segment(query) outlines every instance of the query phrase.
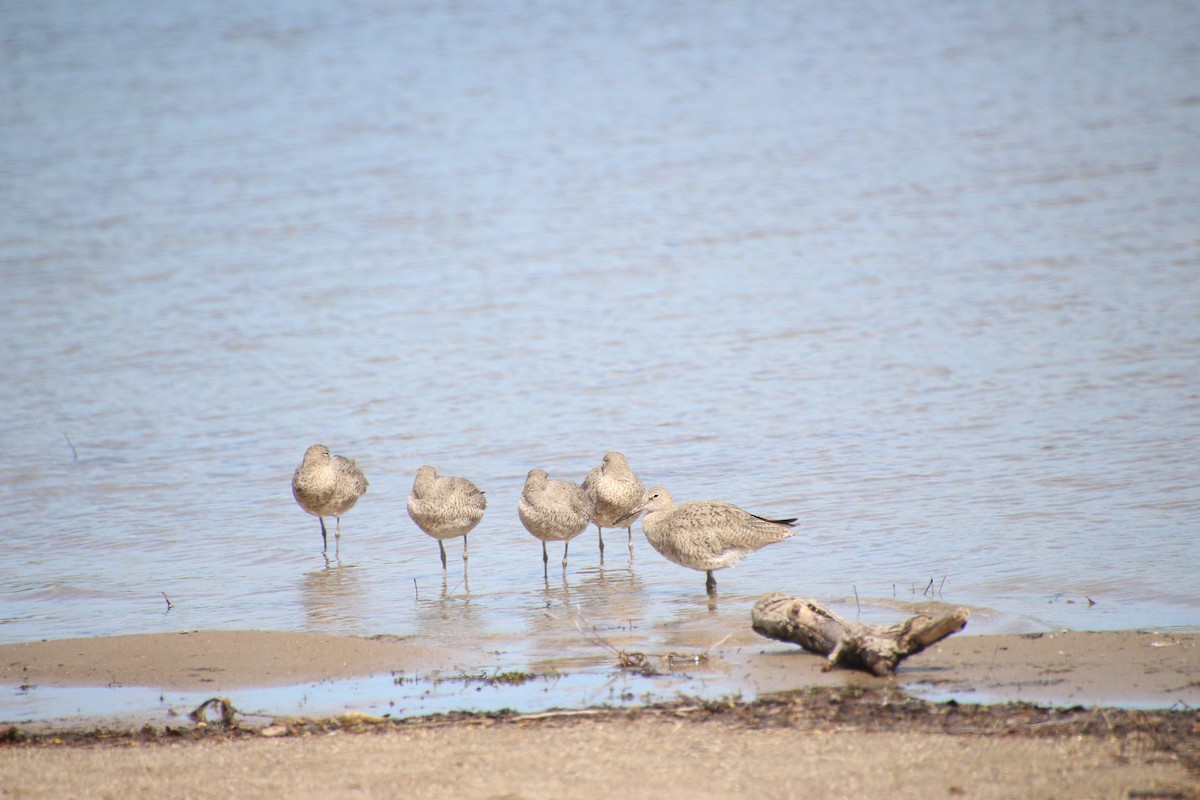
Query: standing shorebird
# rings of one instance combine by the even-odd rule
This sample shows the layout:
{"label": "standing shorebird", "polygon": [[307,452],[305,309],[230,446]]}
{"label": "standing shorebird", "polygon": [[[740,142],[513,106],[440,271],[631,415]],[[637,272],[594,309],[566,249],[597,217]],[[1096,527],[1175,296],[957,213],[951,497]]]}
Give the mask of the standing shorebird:
{"label": "standing shorebird", "polygon": [[592,518],[593,504],[581,487],[573,483],[551,480],[543,469],[535,468],[529,471],[518,504],[519,517],[527,530],[542,542],[544,565],[548,565],[547,541],[564,541],[563,567],[567,565],[568,542],[585,530]]}
{"label": "standing shorebird", "polygon": [[713,500],[689,502],[677,505],[664,487],[653,487],[646,492],[641,502],[628,513],[627,518],[643,511],[642,526],[647,539],[655,550],[672,562],[691,569],[707,571],[706,588],[709,595],[716,595],[716,582],[712,571],[733,566],[752,553],[767,545],[789,538],[796,532],[791,529],[797,518],[773,520],[757,516],[727,502]]}
{"label": "standing shorebird", "polygon": [[437,540],[444,574],[447,568],[446,556],[443,541],[461,536],[464,540],[463,559],[465,563],[469,557],[467,536],[483,517],[487,503],[484,494],[470,481],[464,478],[449,476],[438,476],[434,467],[426,465],[418,468],[407,505],[409,516],[423,532]]}
{"label": "standing shorebird", "polygon": [[595,505],[592,520],[597,526],[601,556],[604,550],[602,527],[615,528],[617,519],[627,519],[628,544],[631,555],[633,551],[632,527],[636,521],[636,515],[628,516],[630,511],[641,501],[644,489],[643,484],[632,470],[623,454],[612,450],[604,455],[601,465],[591,470],[582,483],[582,488]]}
{"label": "standing shorebird", "polygon": [[331,457],[328,448],[321,444],[313,444],[306,450],[302,463],[297,467],[292,480],[293,496],[304,511],[320,519],[323,544],[323,551],[327,551],[327,533],[323,516],[334,516],[337,524],[335,535],[335,552],[340,552],[340,516],[349,511],[367,490],[369,483],[354,461],[339,455]]}

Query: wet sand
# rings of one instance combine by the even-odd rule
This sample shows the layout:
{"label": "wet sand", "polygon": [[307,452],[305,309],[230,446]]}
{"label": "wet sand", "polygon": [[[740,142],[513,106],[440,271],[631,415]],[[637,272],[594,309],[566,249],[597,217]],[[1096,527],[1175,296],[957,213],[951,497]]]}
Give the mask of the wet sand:
{"label": "wet sand", "polygon": [[[963,702],[996,702],[1019,701],[1062,706],[1131,706],[1156,708],[1200,706],[1200,635],[1141,632],[1060,632],[1050,633],[974,636],[957,634],[902,663],[894,681],[911,692]],[[755,687],[761,692],[791,689],[802,675],[814,684],[833,685],[839,682],[868,687],[887,685],[889,681],[847,671],[820,672],[821,659],[784,647],[760,654],[754,661]]]}
{"label": "wet sand", "polygon": [[139,686],[186,691],[225,690],[291,685],[363,676],[401,669],[420,674],[451,667],[456,659],[450,650],[413,644],[393,637],[366,638],[309,633],[247,631],[189,631],[171,634],[147,634],[56,640],[0,645],[0,685],[34,684],[56,686]]}
{"label": "wet sand", "polygon": [[[1023,701],[1061,705],[1134,705],[1142,707],[1200,706],[1200,634],[1133,632],[1071,632],[951,637],[902,663],[894,679],[882,679],[849,670],[822,671],[823,660],[793,646],[747,635],[711,651],[701,645],[705,632],[696,635],[696,652],[704,652],[708,659],[702,670],[723,673],[726,681],[744,695],[753,696],[813,686],[879,688],[896,685],[927,694],[953,696],[961,702]],[[464,653],[390,637],[363,638],[310,633],[239,631],[169,633],[59,640],[0,645],[0,685],[91,686],[143,686],[161,689],[219,692],[335,680],[398,671],[414,676],[454,668],[464,660]]]}
{"label": "wet sand", "polygon": [[[352,714],[324,720],[280,718],[265,727],[228,729],[181,720],[175,730],[104,730],[51,732],[11,727],[0,750],[0,783],[6,796],[350,796],[571,797],[861,796],[868,793],[898,797],[1200,797],[1200,635],[1136,632],[953,637],[909,661],[894,681],[843,671],[821,672],[821,660],[777,642],[713,653],[723,668],[740,671],[756,702],[671,703],[634,709],[576,709],[533,714],[478,713],[391,720]],[[0,684],[99,685],[121,684],[218,691],[354,677],[389,669],[421,674],[452,663],[456,654],[399,640],[239,631],[76,639],[0,646]],[[971,700],[1011,699],[1014,688],[1024,701],[1070,696],[1074,710],[1026,704],[972,705]],[[904,689],[931,685],[956,694],[957,705],[911,699]],[[1147,710],[1112,708],[1129,702]]]}

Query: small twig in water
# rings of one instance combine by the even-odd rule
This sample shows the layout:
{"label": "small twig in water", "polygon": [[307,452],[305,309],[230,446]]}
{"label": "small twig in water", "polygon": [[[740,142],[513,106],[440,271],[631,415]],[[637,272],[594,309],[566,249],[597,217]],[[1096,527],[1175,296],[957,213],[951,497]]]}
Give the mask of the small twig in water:
{"label": "small twig in water", "polygon": [[523,714],[512,717],[511,721],[517,722],[567,717],[592,716],[608,712],[611,709],[603,708],[598,708],[594,709],[554,710],[543,712]]}
{"label": "small twig in water", "polygon": [[165,592],[160,592],[164,598],[166,602],[167,606],[167,610],[168,612],[173,608],[173,604],[168,597]]}
{"label": "small twig in water", "polygon": [[419,601],[419,592],[418,588],[417,579],[415,578],[413,579],[414,587],[414,598]]}
{"label": "small twig in water", "polygon": [[948,576],[944,576],[940,584],[937,593],[938,598],[942,597],[942,590],[946,581]]}
{"label": "small twig in water", "polygon": [[856,585],[852,585],[854,590],[854,594],[856,599],[856,605],[857,615],[860,616],[861,614],[861,607],[857,590]]}
{"label": "small twig in water", "polygon": [[730,633],[717,642],[712,645],[705,654],[706,656],[712,653],[713,650],[725,643],[728,639],[732,637],[733,633]]}
{"label": "small twig in water", "polygon": [[931,577],[929,583],[925,588],[923,592],[923,596],[928,596],[929,591],[933,584],[934,579]]}
{"label": "small twig in water", "polygon": [[66,440],[72,451],[74,461],[78,462],[78,457],[76,449],[66,432],[63,432],[63,435]]}

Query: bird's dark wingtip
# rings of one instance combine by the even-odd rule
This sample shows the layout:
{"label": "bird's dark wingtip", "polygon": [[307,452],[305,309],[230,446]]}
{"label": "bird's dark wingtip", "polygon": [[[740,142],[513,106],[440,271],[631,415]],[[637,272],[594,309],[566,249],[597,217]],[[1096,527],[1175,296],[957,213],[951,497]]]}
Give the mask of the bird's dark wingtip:
{"label": "bird's dark wingtip", "polygon": [[791,527],[797,524],[799,518],[773,519],[751,514],[755,518],[767,522],[775,524],[779,524]]}

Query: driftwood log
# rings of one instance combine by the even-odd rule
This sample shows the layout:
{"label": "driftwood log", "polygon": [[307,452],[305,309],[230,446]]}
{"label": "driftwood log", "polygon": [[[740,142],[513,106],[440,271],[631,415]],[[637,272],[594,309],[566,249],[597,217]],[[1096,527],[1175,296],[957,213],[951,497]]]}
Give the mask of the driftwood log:
{"label": "driftwood log", "polygon": [[841,666],[865,670],[879,676],[890,675],[902,660],[961,630],[967,624],[969,609],[960,607],[938,617],[919,615],[892,626],[875,626],[845,620],[816,601],[775,593],[759,598],[751,612],[753,629],[762,636],[797,644],[806,650],[826,657],[825,671]]}

